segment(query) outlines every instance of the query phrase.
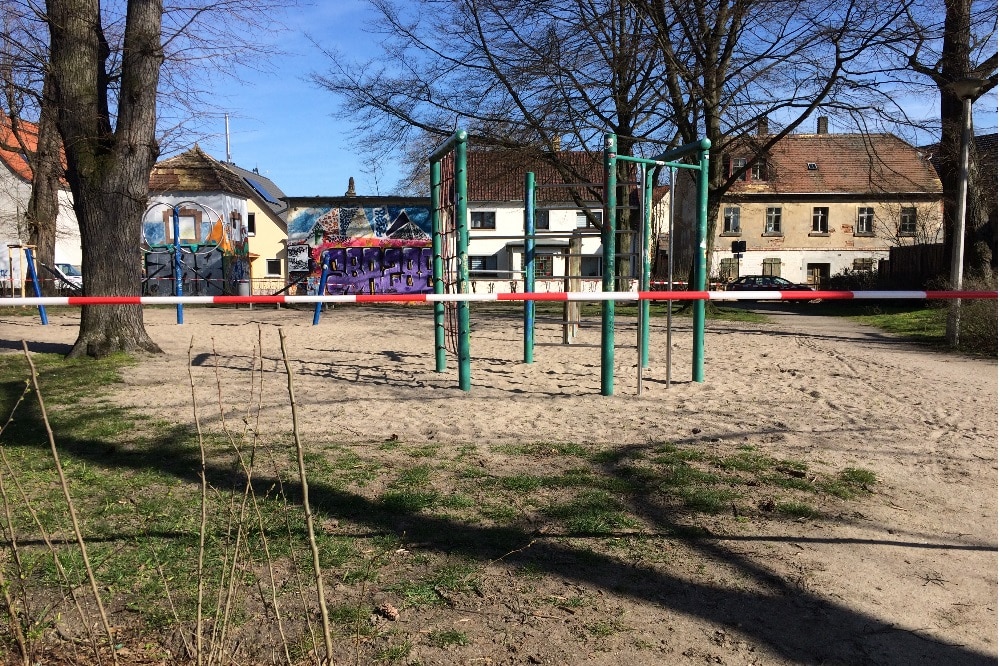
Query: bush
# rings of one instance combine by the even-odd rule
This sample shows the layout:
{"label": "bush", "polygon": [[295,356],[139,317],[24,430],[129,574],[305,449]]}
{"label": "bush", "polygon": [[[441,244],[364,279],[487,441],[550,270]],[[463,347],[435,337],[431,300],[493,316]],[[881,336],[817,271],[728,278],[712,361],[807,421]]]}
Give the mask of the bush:
{"label": "bush", "polygon": [[[998,352],[998,305],[996,299],[978,299],[974,300],[962,300],[959,339],[959,348],[964,351],[978,355],[985,355],[996,357]],[[997,280],[995,276],[990,279],[976,279],[965,281],[962,290],[973,291],[997,291]]]}

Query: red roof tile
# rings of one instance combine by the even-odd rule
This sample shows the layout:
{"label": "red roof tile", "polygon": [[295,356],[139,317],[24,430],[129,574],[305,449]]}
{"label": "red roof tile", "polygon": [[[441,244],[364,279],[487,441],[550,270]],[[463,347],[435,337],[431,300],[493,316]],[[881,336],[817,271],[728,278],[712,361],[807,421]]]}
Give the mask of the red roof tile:
{"label": "red roof tile", "polygon": [[[890,134],[800,134],[786,136],[772,148],[768,157],[768,180],[736,183],[729,194],[821,194],[825,193],[862,194],[941,193],[941,184],[930,161],[913,146]],[[732,157],[739,157],[738,151],[732,151]]]}
{"label": "red roof tile", "polygon": [[[570,174],[572,185],[566,185],[566,180],[557,168],[544,156],[501,151],[470,150],[468,154],[468,197],[470,202],[522,202],[524,198],[525,174],[530,171],[535,174],[536,198],[539,203],[571,203],[573,190],[577,192],[583,200],[596,203],[603,200],[604,178],[603,154],[578,151],[561,151],[557,154],[560,161]],[[670,190],[668,186],[656,186],[654,190],[654,199],[658,201]]]}
{"label": "red roof tile", "polygon": [[[21,146],[29,153],[37,151],[38,128],[37,124],[22,120],[17,120],[18,136],[14,133],[9,116],[5,113],[0,113],[0,160],[18,177],[28,183],[32,181],[33,176],[32,169],[25,156]],[[64,179],[60,179],[64,187],[66,185]],[[65,156],[63,155],[63,165],[65,169]]]}

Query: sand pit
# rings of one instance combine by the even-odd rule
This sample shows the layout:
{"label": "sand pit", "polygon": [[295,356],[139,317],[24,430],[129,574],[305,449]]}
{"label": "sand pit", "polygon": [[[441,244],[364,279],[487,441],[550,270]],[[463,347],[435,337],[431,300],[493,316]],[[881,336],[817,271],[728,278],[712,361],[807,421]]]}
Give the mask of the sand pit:
{"label": "sand pit", "polygon": [[[435,373],[431,307],[355,307],[329,309],[316,327],[308,309],[185,308],[185,324],[177,326],[173,308],[146,310],[147,330],[165,352],[129,369],[115,400],[157,419],[190,424],[189,346],[200,404],[208,415],[217,403],[216,373],[221,379],[224,402],[245,409],[259,339],[263,341],[263,394],[258,429],[275,434],[290,431],[286,378],[278,343],[278,327],[284,331],[304,441],[334,439],[359,445],[387,440],[480,448],[484,466],[504,467],[504,458],[489,447],[506,443],[579,443],[610,449],[670,442],[716,452],[749,445],[769,455],[806,461],[813,467],[871,469],[880,480],[872,496],[822,520],[714,520],[697,540],[663,539],[678,555],[674,564],[594,575],[550,565],[539,588],[574,587],[593,595],[630,628],[604,641],[576,639],[569,616],[502,610],[508,619],[500,626],[459,605],[477,639],[467,651],[416,650],[409,658],[425,663],[501,663],[950,664],[997,663],[997,364],[916,347],[842,319],[784,316],[774,324],[708,323],[704,383],[692,383],[690,320],[675,319],[673,384],[665,385],[663,319],[654,319],[652,353],[642,395],[637,395],[634,321],[620,316],[614,397],[600,396],[599,321],[581,330],[580,345],[562,346],[558,328],[541,326],[533,365],[521,364],[522,337],[516,308],[472,309],[472,391],[460,392],[454,362],[446,374]],[[52,314],[47,328],[27,317],[0,317],[0,338],[8,349],[25,339],[37,351],[66,351],[76,336],[76,316]],[[546,546],[544,533],[533,549],[556,560],[563,541]],[[494,592],[501,608],[505,594],[500,583]]]}

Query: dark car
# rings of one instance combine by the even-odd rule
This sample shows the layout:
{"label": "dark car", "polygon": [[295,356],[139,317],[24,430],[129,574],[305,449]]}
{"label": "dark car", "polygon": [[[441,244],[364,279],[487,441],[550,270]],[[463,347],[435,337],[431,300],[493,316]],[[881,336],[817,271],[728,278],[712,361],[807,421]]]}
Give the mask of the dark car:
{"label": "dark car", "polygon": [[794,283],[784,278],[776,276],[760,275],[745,275],[726,285],[725,290],[728,291],[815,291],[815,287],[805,284]]}

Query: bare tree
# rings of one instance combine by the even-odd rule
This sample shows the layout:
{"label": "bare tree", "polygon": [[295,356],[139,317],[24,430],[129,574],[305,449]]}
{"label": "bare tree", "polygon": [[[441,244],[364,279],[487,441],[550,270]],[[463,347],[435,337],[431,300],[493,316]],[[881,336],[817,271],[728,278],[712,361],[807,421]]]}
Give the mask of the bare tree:
{"label": "bare tree", "polygon": [[[656,56],[649,23],[625,0],[540,2],[529,0],[465,0],[458,2],[370,0],[376,15],[372,32],[381,32],[384,55],[366,63],[353,63],[346,55],[327,49],[331,69],[313,77],[318,84],[340,97],[342,110],[358,122],[359,145],[370,150],[403,150],[410,144],[427,145],[441,140],[459,126],[467,129],[476,147],[512,152],[553,164],[565,182],[582,182],[584,175],[551,148],[558,143],[564,151],[602,151],[604,132],[618,133],[620,154],[633,155],[639,141],[654,139],[669,141],[674,127],[664,108],[660,85],[663,74],[662,61]],[[411,159],[411,167],[427,168]]]}
{"label": "bare tree", "polygon": [[[186,121],[205,117],[191,110],[205,101],[213,71],[261,50],[248,35],[264,26],[274,27],[275,12],[290,5],[272,0],[204,0],[172,7],[159,0],[120,0],[104,7],[96,0],[48,0],[44,16],[49,28],[49,72],[54,86],[51,101],[57,109],[59,131],[65,147],[68,179],[81,232],[85,294],[138,295],[141,277],[141,218],[146,205],[150,170],[160,153],[161,141],[172,142],[187,131]],[[70,355],[101,356],[118,351],[160,351],[144,329],[141,307],[129,305],[83,307],[80,332]],[[158,115],[161,100],[169,113],[166,119]]]}
{"label": "bare tree", "polygon": [[[945,201],[945,241],[949,250],[953,243],[960,179],[960,153],[962,129],[964,122],[963,93],[974,101],[997,86],[998,57],[996,47],[997,13],[996,4],[969,0],[937,0],[915,6],[908,16],[913,38],[898,49],[908,67],[915,73],[931,81],[940,98],[940,140],[936,158]],[[968,176],[968,201],[966,218],[965,269],[970,276],[989,278],[995,275],[997,259],[994,253],[996,228],[988,225],[990,214],[981,203],[985,198],[982,188],[995,187],[995,183],[980,182],[977,156],[972,142]],[[963,81],[971,84],[964,92],[960,88]]]}
{"label": "bare tree", "polygon": [[[20,2],[10,2],[0,13],[3,29],[0,39],[0,72],[4,93],[4,109],[16,146],[4,146],[22,154],[30,167],[32,176],[31,192],[24,215],[23,225],[27,234],[27,243],[35,247],[35,258],[40,264],[53,265],[55,260],[56,222],[59,210],[60,181],[63,176],[60,141],[57,128],[55,107],[52,103],[52,85],[43,68],[46,57],[44,24],[30,6]],[[37,117],[37,123],[24,124],[23,119]],[[45,293],[49,292],[49,282],[45,281]]]}
{"label": "bare tree", "polygon": [[909,3],[890,6],[870,0],[845,0],[819,4],[802,0],[724,0],[720,2],[668,0],[635,0],[655,26],[658,47],[667,63],[666,91],[680,136],[686,144],[706,136],[712,143],[709,165],[707,252],[711,254],[720,203],[728,190],[745,176],[745,169],[726,169],[728,153],[737,146],[749,169],[756,163],[766,169],[767,153],[777,142],[801,126],[815,111],[862,110],[867,107],[882,53],[899,38],[894,29]]}

